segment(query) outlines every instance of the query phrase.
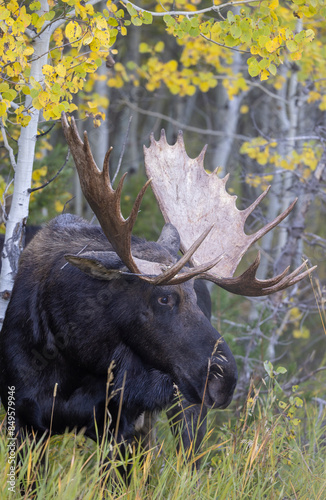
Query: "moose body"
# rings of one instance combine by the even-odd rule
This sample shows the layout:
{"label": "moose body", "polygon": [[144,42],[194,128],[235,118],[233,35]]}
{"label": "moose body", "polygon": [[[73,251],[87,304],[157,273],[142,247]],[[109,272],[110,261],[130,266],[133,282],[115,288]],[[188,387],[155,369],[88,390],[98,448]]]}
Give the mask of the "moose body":
{"label": "moose body", "polygon": [[[195,450],[203,435],[205,408],[225,408],[231,401],[237,379],[236,364],[228,346],[210,322],[210,301],[208,293],[200,279],[206,279],[233,293],[252,296],[263,296],[282,290],[300,281],[315,268],[304,270],[306,262],[289,274],[287,269],[277,276],[266,280],[256,279],[259,257],[240,276],[234,277],[235,270],[248,248],[285,218],[293,208],[295,201],[281,214],[255,233],[247,235],[244,230],[246,219],[267,193],[268,189],[248,208],[241,211],[236,208],[235,197],[228,194],[225,188],[227,178],[219,179],[215,173],[207,174],[203,164],[205,150],[194,160],[187,156],[181,134],[173,146],[168,145],[163,131],[158,142],[152,135],[150,147],[145,149],[145,166],[149,180],[141,190],[127,219],[121,215],[120,202],[124,176],[114,191],[109,174],[109,151],[100,170],[93,159],[86,132],[82,142],[74,120],[63,115],[62,123],[65,136],[75,161],[84,194],[102,227],[92,226],[76,216],[66,215],[57,217],[38,233],[23,253],[0,337],[0,379],[1,397],[7,409],[8,388],[15,388],[16,429],[17,433],[32,432],[39,436],[46,432],[61,433],[68,429],[84,429],[86,435],[94,439],[102,436],[107,422],[112,435],[119,443],[130,442],[138,431],[142,415],[150,415],[170,406],[175,400],[176,386],[183,395],[181,425],[183,444]],[[166,223],[157,242],[149,242],[131,237],[141,200],[150,181]],[[180,419],[179,408],[169,411],[173,425]],[[199,437],[191,431],[200,426]]]}
{"label": "moose body", "polygon": [[[203,401],[206,407],[225,407],[230,403],[236,383],[237,373],[235,361],[227,345],[209,322],[209,294],[201,282],[192,280],[179,285],[167,286],[155,286],[140,280],[129,272],[111,247],[99,226],[93,226],[75,216],[63,215],[56,218],[38,233],[22,254],[18,273],[0,337],[1,369],[1,397],[6,408],[8,387],[15,386],[16,410],[16,430],[34,431],[40,435],[49,431],[52,421],[51,434],[62,433],[67,429],[84,429],[86,435],[95,440],[103,433],[107,399],[112,429],[120,442],[133,440],[137,419],[145,412],[155,413],[169,407],[174,399],[175,383],[189,403],[199,404]],[[133,238],[132,245],[133,255],[167,265],[175,261],[179,243],[170,243],[174,231],[167,225],[158,242],[154,242]],[[110,279],[105,279],[105,268],[118,270],[125,269],[125,274],[110,275]],[[65,257],[68,253],[78,255],[78,265],[68,263]],[[111,365],[113,378],[112,383],[107,391],[108,370]],[[122,411],[118,418],[120,400],[122,400]],[[53,391],[57,383],[56,396]]]}

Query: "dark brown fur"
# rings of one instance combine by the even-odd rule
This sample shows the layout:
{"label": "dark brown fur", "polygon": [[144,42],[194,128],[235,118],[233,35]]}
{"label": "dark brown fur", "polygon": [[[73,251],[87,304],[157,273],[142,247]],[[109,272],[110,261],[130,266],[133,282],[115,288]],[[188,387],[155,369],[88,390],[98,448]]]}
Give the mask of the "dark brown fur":
{"label": "dark brown fur", "polygon": [[[116,434],[119,442],[133,440],[137,420],[145,412],[154,414],[170,406],[174,398],[174,383],[178,386],[188,404],[224,408],[231,401],[237,377],[235,361],[227,345],[209,322],[210,308],[209,295],[204,285],[192,280],[181,285],[167,286],[153,286],[130,274],[110,246],[101,229],[74,216],[64,215],[55,219],[38,233],[22,254],[18,273],[0,337],[1,368],[0,377],[0,388],[2,400],[6,408],[8,387],[15,386],[16,402],[16,429],[18,433],[35,431],[38,435],[49,432],[53,405],[53,392],[57,383],[51,433],[62,433],[67,429],[84,429],[87,436],[97,440],[96,425],[100,438],[103,433],[108,369],[114,362],[113,375],[108,408],[111,418],[110,430]],[[133,255],[166,264],[176,262],[178,246],[163,235],[158,243],[137,239],[132,240]],[[124,271],[111,279],[93,278],[98,268]],[[67,263],[65,254],[78,255],[83,258],[79,268]],[[183,422],[200,417],[200,407],[193,406]],[[189,446],[193,437],[184,431],[184,443]],[[119,406],[123,388],[122,412],[118,421]],[[171,415],[176,422],[176,409]]]}

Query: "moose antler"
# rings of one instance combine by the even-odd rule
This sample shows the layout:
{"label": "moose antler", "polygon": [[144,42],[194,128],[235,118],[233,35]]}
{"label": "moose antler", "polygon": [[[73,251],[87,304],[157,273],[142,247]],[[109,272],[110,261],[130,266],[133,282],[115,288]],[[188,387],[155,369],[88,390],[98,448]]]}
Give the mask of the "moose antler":
{"label": "moose antler", "polygon": [[219,256],[206,264],[201,264],[198,268],[185,271],[178,275],[180,271],[189,260],[209,233],[212,228],[206,228],[189,247],[181,259],[173,265],[168,267],[159,263],[146,261],[132,256],[131,247],[131,234],[143,196],[152,179],[148,180],[139,193],[128,218],[124,219],[121,212],[120,201],[123,184],[126,174],[121,179],[115,191],[112,186],[109,173],[109,158],[112,148],[110,148],[105,157],[102,172],[98,167],[93,157],[86,132],[84,132],[84,143],[80,137],[73,117],[69,125],[66,115],[62,113],[62,125],[66,140],[73,156],[78,173],[83,193],[99,221],[104,233],[117,254],[132,273],[137,274],[140,278],[156,285],[175,284],[188,280],[195,275],[207,271],[222,258]]}
{"label": "moose antler", "polygon": [[288,275],[289,268],[274,278],[266,280],[256,279],[256,272],[260,259],[259,253],[253,264],[239,277],[232,277],[241,259],[251,245],[282,221],[294,207],[296,200],[281,214],[254,234],[248,236],[243,230],[247,218],[267,194],[269,187],[264,191],[252,205],[242,211],[236,208],[236,196],[229,195],[225,188],[228,176],[223,179],[218,178],[216,171],[210,174],[206,173],[203,166],[206,146],[196,159],[189,158],[185,149],[182,132],[178,134],[177,142],[171,146],[167,144],[164,129],[158,142],[152,134],[150,148],[144,147],[145,163],[147,176],[152,178],[152,187],[165,221],[173,224],[179,231],[181,242],[181,249],[184,253],[198,237],[201,231],[213,227],[194,255],[190,258],[190,262],[195,268],[210,258],[212,254],[223,255],[223,259],[216,263],[208,272],[196,273],[196,277],[210,280],[227,290],[236,294],[251,296],[262,296],[281,290],[295,284],[309,274],[316,266],[303,272],[306,262]]}

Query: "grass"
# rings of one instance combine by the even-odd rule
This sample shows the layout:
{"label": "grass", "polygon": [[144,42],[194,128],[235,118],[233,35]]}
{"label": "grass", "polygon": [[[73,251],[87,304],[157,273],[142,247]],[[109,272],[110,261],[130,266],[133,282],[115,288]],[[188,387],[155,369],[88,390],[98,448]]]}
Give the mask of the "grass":
{"label": "grass", "polygon": [[[103,472],[103,457],[108,453],[111,443],[106,441],[101,448],[81,435],[67,434],[44,440],[44,446],[27,444],[24,459],[18,470],[15,494],[8,490],[7,476],[9,469],[7,446],[8,440],[5,432],[3,412],[0,440],[1,480],[0,499],[17,498],[88,500],[106,498],[110,499],[193,500],[198,499],[239,500],[278,499],[323,500],[326,496],[326,428],[321,424],[326,417],[313,402],[306,403],[294,392],[289,397],[283,394],[277,382],[278,373],[269,368],[269,374],[259,388],[251,387],[247,399],[241,408],[219,412],[211,411],[209,415],[209,426],[202,449],[186,462],[184,449],[177,453],[168,422],[162,417],[158,424],[158,445],[145,453],[135,446],[129,457],[121,457],[118,450],[114,450],[115,459],[110,462],[110,473]],[[118,467],[128,462],[132,467],[129,487],[121,480]],[[21,498],[18,485],[22,481],[25,486],[25,493]],[[46,471],[41,473],[42,453]],[[195,471],[194,464],[200,461],[199,469]]]}

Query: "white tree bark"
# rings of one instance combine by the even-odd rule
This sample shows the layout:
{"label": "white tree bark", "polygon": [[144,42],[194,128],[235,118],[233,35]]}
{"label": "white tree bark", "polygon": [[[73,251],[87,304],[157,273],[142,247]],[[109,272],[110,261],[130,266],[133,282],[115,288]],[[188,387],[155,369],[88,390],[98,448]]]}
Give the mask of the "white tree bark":
{"label": "white tree bark", "polygon": [[[231,100],[228,98],[226,90],[219,84],[216,90],[217,94],[217,101],[219,109],[214,122],[214,129],[223,130],[224,134],[223,138],[218,143],[215,148],[212,163],[213,169],[220,166],[220,176],[223,177],[227,172],[228,161],[234,145],[234,136],[236,133],[240,115],[240,106],[247,92],[241,92]],[[236,52],[233,57],[232,71],[235,75],[240,72],[242,63],[243,63],[242,56],[239,52]]]}
{"label": "white tree bark", "polygon": [[[22,250],[23,244],[23,227],[28,216],[30,195],[29,190],[31,184],[37,132],[40,111],[31,107],[32,100],[30,96],[26,96],[25,107],[31,111],[31,119],[29,123],[26,127],[22,127],[20,137],[18,143],[18,152],[17,163],[14,178],[14,190],[11,207],[6,225],[6,231],[2,257],[2,265],[0,279],[0,322],[2,323],[8,303],[17,269],[19,256]],[[33,44],[34,48],[33,61],[31,65],[31,77],[42,84],[43,75],[42,70],[43,65],[47,62],[50,38],[52,31],[49,26],[38,36],[36,36]],[[47,0],[42,0],[39,16],[49,11]]]}
{"label": "white tree bark", "polygon": [[[0,325],[2,324],[13,286],[18,267],[18,260],[23,247],[24,226],[29,212],[29,204],[32,175],[36,141],[40,112],[32,107],[32,97],[26,96],[25,105],[31,115],[31,119],[27,127],[22,127],[18,145],[18,154],[14,177],[14,190],[11,207],[6,226],[6,232],[2,256],[2,265],[0,277]],[[42,85],[43,81],[42,67],[47,61],[51,35],[66,19],[60,19],[55,22],[46,21],[39,35],[27,29],[27,35],[33,38],[34,53],[31,67],[30,78],[33,78]],[[41,7],[38,12],[40,16],[49,11],[49,6],[47,0],[40,0]],[[94,5],[101,0],[91,0],[87,3]],[[74,11],[72,10],[67,17],[73,16]]]}

